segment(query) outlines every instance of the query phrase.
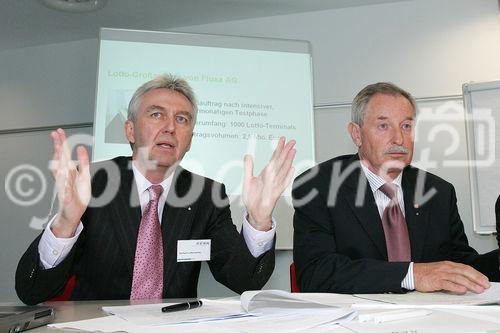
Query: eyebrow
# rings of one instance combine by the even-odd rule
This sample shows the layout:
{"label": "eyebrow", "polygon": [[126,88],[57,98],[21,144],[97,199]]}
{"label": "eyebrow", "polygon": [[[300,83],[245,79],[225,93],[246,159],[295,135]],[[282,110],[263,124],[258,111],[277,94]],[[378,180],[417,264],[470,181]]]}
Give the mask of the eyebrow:
{"label": "eyebrow", "polygon": [[[167,109],[159,105],[152,105],[148,107],[147,107],[145,111],[147,112],[151,112],[159,110],[162,111],[168,111]],[[179,114],[187,116],[190,120],[193,119],[193,115],[192,112],[182,110],[174,113],[177,115]]]}
{"label": "eyebrow", "polygon": [[147,107],[145,111],[148,112],[159,110],[163,110],[161,111],[167,110],[161,106],[157,105],[151,105]]}
{"label": "eyebrow", "polygon": [[191,112],[185,111],[180,111],[175,113],[177,114],[175,115],[179,114],[187,116],[191,121],[193,118],[193,114]]}
{"label": "eyebrow", "polygon": [[[390,118],[385,116],[384,116],[380,116],[376,119],[379,120],[386,120]],[[414,117],[408,117],[405,119],[403,120],[412,120],[412,121],[416,118]]]}

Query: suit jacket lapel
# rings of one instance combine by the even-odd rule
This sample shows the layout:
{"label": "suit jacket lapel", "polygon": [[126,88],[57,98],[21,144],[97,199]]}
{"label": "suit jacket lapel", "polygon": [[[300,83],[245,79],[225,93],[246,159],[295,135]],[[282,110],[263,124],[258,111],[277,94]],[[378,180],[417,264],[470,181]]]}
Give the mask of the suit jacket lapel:
{"label": "suit jacket lapel", "polygon": [[[116,194],[116,200],[113,200],[110,206],[112,213],[109,217],[115,220],[112,224],[115,229],[121,250],[122,255],[132,278],[136,246],[139,227],[141,219],[141,213],[136,184],[133,175],[133,171],[129,167],[130,159],[123,159],[123,161],[116,161],[120,170],[121,179],[112,180],[112,185],[108,180],[108,185],[116,186],[119,190]],[[119,184],[114,184],[115,181],[119,181]]]}
{"label": "suit jacket lapel", "polygon": [[177,266],[177,241],[190,239],[194,214],[196,210],[196,201],[189,205],[179,204],[179,198],[183,198],[189,191],[192,185],[193,175],[188,171],[179,166],[175,172],[174,177],[164,208],[162,218],[162,232],[164,248],[164,285],[168,289],[175,288],[175,285],[172,285]]}
{"label": "suit jacket lapel", "polygon": [[[418,200],[418,196],[415,196],[415,192],[420,190],[416,187],[418,170],[408,166],[403,172],[402,185],[405,207],[405,219],[407,224],[411,246],[411,256],[413,261],[420,261],[422,257],[429,220],[429,203],[423,203]],[[424,186],[422,186],[422,191],[424,190]]]}
{"label": "suit jacket lapel", "polygon": [[[368,181],[361,169],[360,163],[357,155],[353,156],[346,165],[346,167],[350,167],[354,162],[356,167],[345,180],[345,196],[346,200],[356,217],[358,221],[374,243],[379,252],[380,256],[387,260],[387,254],[385,238],[382,224],[376,203]],[[363,200],[360,205],[356,205],[358,190],[360,190],[364,192]]]}

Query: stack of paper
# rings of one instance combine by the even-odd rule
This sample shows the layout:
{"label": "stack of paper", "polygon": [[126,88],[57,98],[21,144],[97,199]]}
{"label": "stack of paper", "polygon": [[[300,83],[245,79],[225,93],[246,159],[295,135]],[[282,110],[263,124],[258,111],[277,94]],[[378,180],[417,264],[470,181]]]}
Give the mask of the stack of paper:
{"label": "stack of paper", "polygon": [[208,330],[212,332],[259,332],[265,331],[284,332],[296,332],[352,320],[356,315],[354,310],[307,299],[304,295],[277,290],[266,290],[262,291],[251,291],[243,293],[240,300],[212,300],[202,299],[203,306],[189,310],[167,313],[162,313],[161,308],[169,304],[153,304],[107,307],[103,307],[104,311],[112,316],[82,321],[50,325],[56,328],[69,328],[82,330],[108,332],[123,331],[132,333],[141,332],[167,332],[171,331],[194,332],[204,332]]}
{"label": "stack of paper", "polygon": [[[355,295],[359,300],[352,306],[357,309],[378,308],[416,308],[420,307],[427,308],[460,308],[477,305],[495,305],[500,304],[500,283],[491,282],[490,288],[480,294],[469,292],[463,295],[454,294],[443,292],[424,293],[416,291],[404,294],[363,294]],[[373,302],[374,301],[378,302],[378,304]]]}

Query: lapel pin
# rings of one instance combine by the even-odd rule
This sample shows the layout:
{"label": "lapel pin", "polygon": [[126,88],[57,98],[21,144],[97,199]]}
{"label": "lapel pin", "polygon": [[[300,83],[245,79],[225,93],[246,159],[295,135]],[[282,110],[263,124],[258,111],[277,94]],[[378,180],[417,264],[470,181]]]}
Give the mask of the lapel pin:
{"label": "lapel pin", "polygon": [[187,209],[190,211],[191,211],[191,207],[190,205]]}

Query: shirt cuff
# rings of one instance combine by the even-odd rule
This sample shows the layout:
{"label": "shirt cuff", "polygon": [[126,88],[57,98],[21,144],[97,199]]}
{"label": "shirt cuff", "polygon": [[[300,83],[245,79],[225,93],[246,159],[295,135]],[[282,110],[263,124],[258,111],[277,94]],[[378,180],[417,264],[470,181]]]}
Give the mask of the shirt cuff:
{"label": "shirt cuff", "polygon": [[38,249],[41,263],[44,269],[52,268],[56,266],[65,259],[76,242],[83,229],[83,224],[80,222],[73,237],[69,238],[57,238],[53,233],[50,228],[57,216],[56,214],[47,225],[38,244]]}
{"label": "shirt cuff", "polygon": [[242,232],[247,246],[252,255],[256,258],[268,251],[272,248],[276,231],[276,221],[272,217],[272,225],[270,231],[261,231],[257,230],[248,222],[247,217],[248,214],[245,212],[242,227]]}
{"label": "shirt cuff", "polygon": [[408,290],[415,290],[414,282],[413,269],[413,262],[410,262],[408,269],[408,271],[405,277],[401,283],[401,287]]}

